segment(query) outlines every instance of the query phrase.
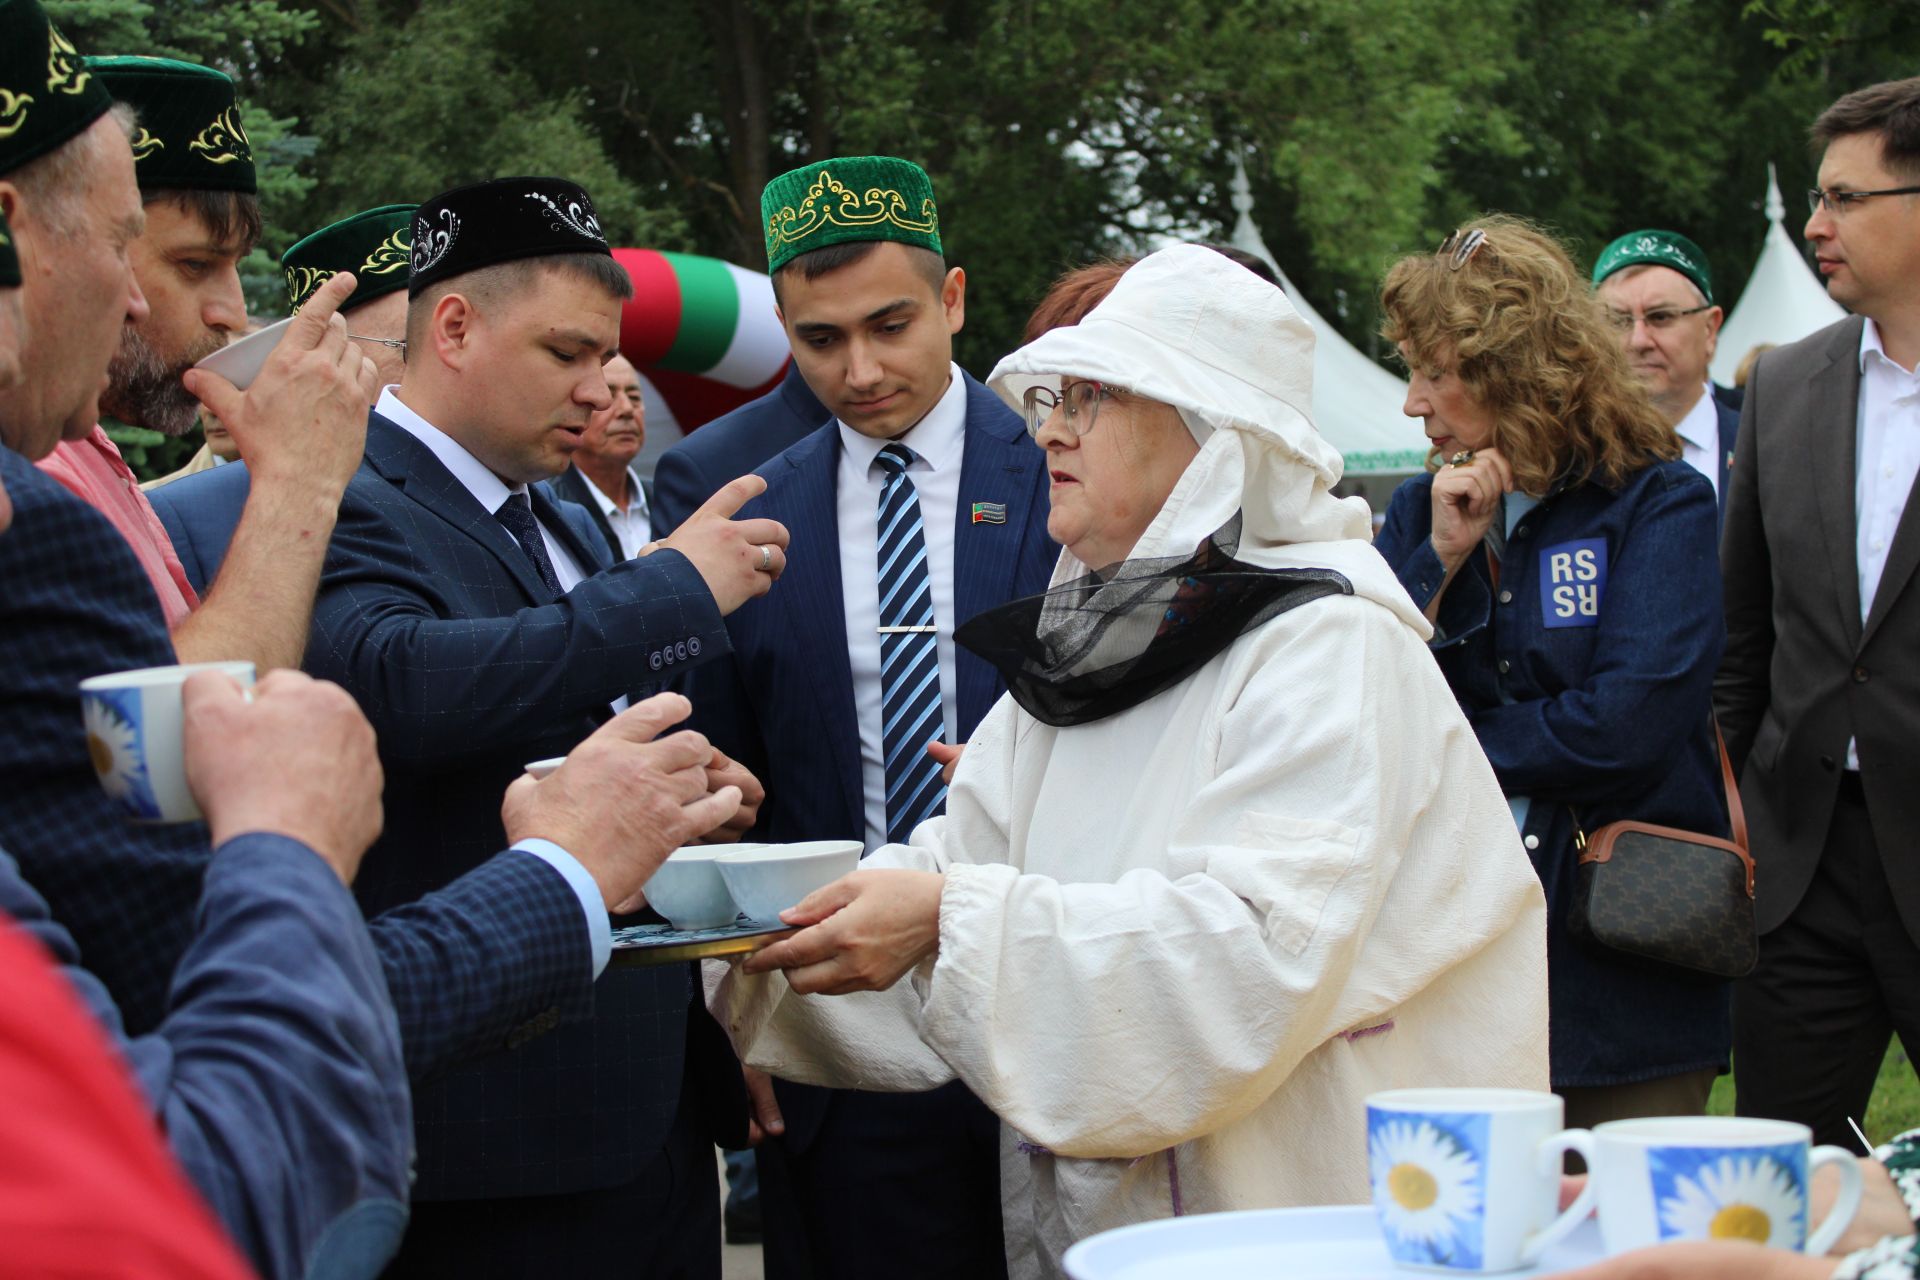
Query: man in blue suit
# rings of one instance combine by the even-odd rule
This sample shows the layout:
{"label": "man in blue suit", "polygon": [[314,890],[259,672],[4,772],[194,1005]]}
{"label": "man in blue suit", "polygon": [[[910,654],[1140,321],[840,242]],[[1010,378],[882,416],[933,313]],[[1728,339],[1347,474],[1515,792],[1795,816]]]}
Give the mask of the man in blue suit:
{"label": "man in blue suit", "polygon": [[[1045,588],[1059,551],[1047,536],[1046,462],[1015,414],[951,362],[952,336],[964,323],[965,273],[943,262],[928,177],[908,161],[868,156],[810,164],[771,183],[762,199],[774,286],[797,366],[832,419],[759,469],[769,488],[745,510],[786,524],[798,554],[775,589],[728,619],[735,653],[690,677],[696,725],[765,780],[766,794],[752,838],[775,841],[855,839],[870,849],[900,838],[945,803],[941,768],[1003,690],[992,667],[952,645],[953,628],[984,609]],[[928,1095],[881,1095],[777,1085],[786,1131],[759,1146],[769,1278],[897,1276],[905,1258],[916,1276],[977,1278],[1004,1274],[995,1118],[958,1083]],[[848,192],[867,193],[874,217],[835,221],[851,206],[827,203]]]}
{"label": "man in blue suit", "polygon": [[[536,483],[563,469],[590,415],[611,403],[602,365],[616,353],[620,309],[632,286],[608,249],[586,192],[557,178],[505,179],[447,192],[421,205],[413,228],[406,374],[383,393],[368,424],[366,459],[343,500],[316,603],[306,666],[353,691],[377,729],[388,778],[385,834],[369,854],[356,889],[369,912],[407,902],[465,873],[499,844],[498,793],[526,762],[567,751],[630,692],[727,652],[723,615],[768,587],[784,565],[785,531],[772,521],[726,519],[761,483],[744,477],[646,556],[612,565],[605,540],[570,523]],[[683,966],[615,969],[596,988],[593,1021],[558,1031],[416,1092],[419,1169],[413,1219],[394,1274],[572,1274],[616,1266],[661,1278],[718,1276],[719,1232],[712,1140],[745,1123],[739,1073]],[[713,779],[755,785],[729,763]]]}
{"label": "man in blue suit", "polygon": [[1710,265],[1698,245],[1676,232],[1648,229],[1617,237],[1596,260],[1592,275],[1597,292],[1621,336],[1623,348],[1654,403],[1682,438],[1684,459],[1714,484],[1723,523],[1740,414],[1739,393],[1709,382],[1708,367],[1714,355],[1724,312],[1714,301]]}
{"label": "man in blue suit", "polygon": [[769,393],[698,428],[659,457],[655,470],[654,533],[659,537],[671,532],[733,477],[752,470],[829,422],[832,416],[802,378],[798,364],[790,361],[780,384]]}

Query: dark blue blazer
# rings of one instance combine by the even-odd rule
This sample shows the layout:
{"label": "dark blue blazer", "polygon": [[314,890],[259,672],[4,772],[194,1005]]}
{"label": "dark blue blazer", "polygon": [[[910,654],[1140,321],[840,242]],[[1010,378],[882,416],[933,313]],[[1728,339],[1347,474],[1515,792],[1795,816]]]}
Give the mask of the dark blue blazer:
{"label": "dark blue blazer", "polygon": [[[0,448],[0,474],[16,511],[12,530],[0,538],[0,762],[8,781],[0,790],[0,838],[113,997],[130,1035],[153,1032],[168,1014],[170,981],[190,946],[211,856],[205,824],[133,825],[103,795],[91,766],[77,685],[87,676],[177,662],[154,591],[133,552],[104,517],[10,450]],[[448,888],[369,922],[402,1035],[408,1073],[418,1080],[560,1017],[581,1018],[592,1009],[591,958],[577,896],[559,873],[528,854],[506,851]]]}
{"label": "dark blue blazer", "polygon": [[[465,874],[504,842],[499,799],[526,762],[566,753],[606,718],[609,703],[654,677],[727,652],[727,635],[714,599],[689,561],[673,550],[611,566],[605,542],[567,522],[541,490],[531,491],[534,513],[591,575],[555,602],[506,528],[415,437],[376,414],[370,416],[365,461],[344,495],[315,608],[306,668],[351,690],[376,728],[386,774],[385,831],[363,865],[355,890],[369,913],[406,903]],[[431,1199],[517,1197],[616,1186],[631,1181],[662,1145],[678,1105],[691,993],[689,969],[610,969],[596,985],[593,1020],[540,1037],[514,1052],[467,1066],[416,1095],[421,1197]]]}
{"label": "dark blue blazer", "polygon": [[[624,552],[616,534],[587,487],[588,482],[576,466],[570,465],[560,475],[539,485],[557,504],[577,506],[588,518],[597,535],[605,541],[612,561],[624,559]],[[643,498],[650,516],[654,505],[654,484],[642,478],[640,484]],[[656,537],[661,531],[652,529]]]}
{"label": "dark blue blazer", "polygon": [[[250,492],[250,475],[243,461],[192,474],[148,492],[146,496],[162,522],[196,592],[204,599],[219,571]],[[578,500],[549,490],[549,497],[570,499],[561,506],[568,520],[585,536],[590,528],[612,537],[595,507],[574,508]]]}
{"label": "dark blue blazer", "polygon": [[[758,469],[770,487],[740,513],[780,520],[791,532],[788,567],[767,595],[742,607],[727,620],[735,653],[694,673],[687,683],[695,708],[693,722],[724,750],[750,765],[768,792],[751,838],[775,842],[864,838],[864,800],[839,559],[836,481],[841,452],[838,424],[830,422]],[[977,381],[967,376],[967,412],[955,541],[955,627],[991,606],[1045,590],[1060,552],[1046,532],[1048,479],[1044,453],[1028,438],[1022,420]],[[963,647],[957,650],[956,725],[963,742],[1005,689],[996,669]],[[790,1148],[804,1149],[818,1125],[820,1109],[798,1101],[800,1093],[781,1081]],[[975,501],[1005,504],[1005,524],[972,524],[969,510]]]}
{"label": "dark blue blazer", "polygon": [[0,912],[44,945],[124,1056],[182,1168],[263,1277],[374,1276],[396,1250],[406,1221],[411,1143],[410,1104],[398,1033],[376,953],[353,900],[332,870],[304,846],[281,836],[253,833],[225,843],[208,864],[196,936],[178,966],[165,1019],[152,1034],[130,1037],[104,984],[82,965],[76,943],[8,855],[0,851]]}
{"label": "dark blue blazer", "polygon": [[751,471],[828,422],[831,416],[805,382],[791,360],[781,383],[773,391],[701,427],[663,454],[655,465],[651,529],[656,539],[670,534],[723,485]]}

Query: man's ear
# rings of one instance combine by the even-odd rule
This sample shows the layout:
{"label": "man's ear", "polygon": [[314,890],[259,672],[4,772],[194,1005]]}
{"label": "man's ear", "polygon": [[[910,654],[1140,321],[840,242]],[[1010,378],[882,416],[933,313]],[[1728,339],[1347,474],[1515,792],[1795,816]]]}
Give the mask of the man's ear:
{"label": "man's ear", "polygon": [[461,369],[472,359],[480,318],[479,311],[467,296],[458,292],[449,292],[441,297],[435,304],[429,320],[429,339],[433,351],[448,368]]}
{"label": "man's ear", "polygon": [[942,286],[940,296],[947,323],[949,334],[957,334],[964,326],[966,276],[963,268],[956,266],[948,271]]}

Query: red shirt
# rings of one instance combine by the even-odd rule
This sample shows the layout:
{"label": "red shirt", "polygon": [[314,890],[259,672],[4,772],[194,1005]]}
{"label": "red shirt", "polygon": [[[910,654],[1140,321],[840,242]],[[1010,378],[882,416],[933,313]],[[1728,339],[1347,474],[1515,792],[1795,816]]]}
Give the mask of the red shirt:
{"label": "red shirt", "polygon": [[63,442],[37,466],[103,515],[116,527],[134,552],[155,588],[169,631],[178,626],[200,602],[164,528],[118,450],[98,424],[83,442]]}
{"label": "red shirt", "polygon": [[0,1117],[0,1278],[39,1277],[244,1280],[251,1273],[169,1153],[146,1103],[103,1031],[40,946],[0,915]]}

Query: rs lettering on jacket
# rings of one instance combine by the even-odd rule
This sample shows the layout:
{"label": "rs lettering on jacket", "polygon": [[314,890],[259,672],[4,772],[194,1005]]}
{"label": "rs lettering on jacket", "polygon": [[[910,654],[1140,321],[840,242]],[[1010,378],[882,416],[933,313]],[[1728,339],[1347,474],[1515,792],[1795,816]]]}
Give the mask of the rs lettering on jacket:
{"label": "rs lettering on jacket", "polygon": [[1546,547],[1539,552],[1543,625],[1548,628],[1597,627],[1607,579],[1607,545],[1603,538],[1575,540]]}

